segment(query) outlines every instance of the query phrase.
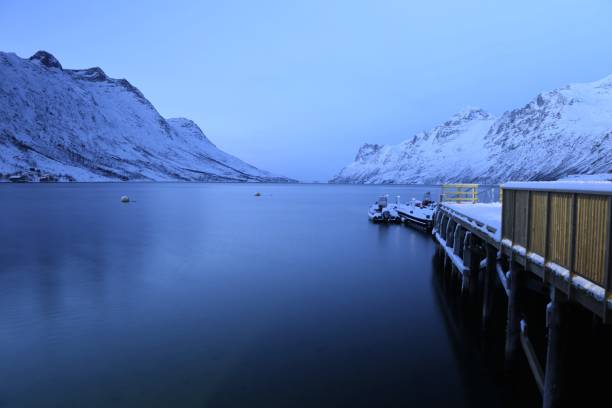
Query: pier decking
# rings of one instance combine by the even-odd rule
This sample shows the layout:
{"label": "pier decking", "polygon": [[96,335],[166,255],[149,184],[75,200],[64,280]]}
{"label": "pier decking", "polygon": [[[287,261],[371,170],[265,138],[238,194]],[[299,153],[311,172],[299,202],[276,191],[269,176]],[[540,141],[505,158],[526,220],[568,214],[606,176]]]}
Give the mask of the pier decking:
{"label": "pier decking", "polygon": [[[508,183],[502,186],[504,203],[441,203],[435,216],[433,234],[448,269],[460,278],[462,292],[471,298],[482,298],[481,310],[483,329],[489,325],[494,284],[499,281],[507,298],[507,309],[505,353],[508,366],[512,366],[519,350],[523,350],[542,396],[544,407],[558,406],[561,402],[562,378],[561,362],[564,337],[563,327],[568,303],[580,305],[607,324],[612,323],[612,183],[569,183],[546,182],[542,183]],[[526,288],[548,298],[546,311],[547,337],[546,365],[542,368],[527,333],[528,322],[523,310],[524,294]]]}

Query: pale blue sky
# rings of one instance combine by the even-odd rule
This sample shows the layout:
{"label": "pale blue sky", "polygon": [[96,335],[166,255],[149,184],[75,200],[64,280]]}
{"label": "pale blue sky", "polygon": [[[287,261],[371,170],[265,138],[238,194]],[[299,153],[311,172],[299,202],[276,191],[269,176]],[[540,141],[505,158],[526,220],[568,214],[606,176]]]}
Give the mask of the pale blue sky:
{"label": "pale blue sky", "polygon": [[352,159],[363,142],[396,143],[435,125],[467,106],[479,106],[495,114],[526,103],[539,92],[574,82],[593,81],[612,73],[612,2],[607,0],[571,1],[331,1],[327,0],[291,1],[64,1],[0,0],[0,49],[28,57],[41,48],[54,54],[66,68],[102,67],[111,77],[124,77],[137,86],[165,117],[183,116],[195,120],[217,146],[262,168],[304,180],[326,180]]}

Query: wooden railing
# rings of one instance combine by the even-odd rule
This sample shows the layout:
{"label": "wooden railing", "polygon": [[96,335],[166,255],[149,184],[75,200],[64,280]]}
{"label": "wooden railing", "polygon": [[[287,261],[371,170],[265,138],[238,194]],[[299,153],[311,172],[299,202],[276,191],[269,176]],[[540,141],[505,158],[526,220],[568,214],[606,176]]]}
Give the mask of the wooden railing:
{"label": "wooden railing", "polygon": [[525,249],[525,254],[536,254],[542,258],[544,264],[553,263],[562,267],[569,271],[570,277],[576,274],[602,287],[607,295],[612,292],[612,261],[611,257],[612,225],[612,189],[596,188],[589,190],[589,185],[563,188],[558,188],[550,183],[544,183],[542,188],[533,183],[526,183],[524,187],[517,183],[510,183],[503,186],[502,229],[502,238],[510,242],[512,247],[519,245]]}
{"label": "wooden railing", "polygon": [[477,203],[478,201],[478,184],[443,184],[441,187],[441,191],[440,202],[449,202],[464,203],[462,202]]}

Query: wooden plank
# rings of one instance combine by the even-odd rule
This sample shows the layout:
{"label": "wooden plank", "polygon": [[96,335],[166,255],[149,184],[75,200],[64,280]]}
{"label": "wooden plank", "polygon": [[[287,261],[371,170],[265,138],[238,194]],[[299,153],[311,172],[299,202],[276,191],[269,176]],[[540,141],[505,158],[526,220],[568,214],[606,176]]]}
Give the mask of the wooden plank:
{"label": "wooden plank", "polygon": [[549,243],[550,231],[549,233],[550,228],[551,210],[551,193],[546,191],[546,219],[544,229],[545,233],[544,234],[544,267],[543,269],[544,281],[547,282],[549,281],[546,266],[549,260]]}
{"label": "wooden plank", "polygon": [[577,193],[572,193],[571,209],[570,232],[569,261],[569,266],[570,276],[572,276],[575,271],[575,256],[576,252],[577,218]]}
{"label": "wooden plank", "polygon": [[521,320],[520,324],[521,328],[520,336],[521,344],[537,386],[540,393],[542,395],[544,391],[544,375],[543,370],[537,357],[537,355],[533,346],[527,335],[527,325],[525,320]]}
{"label": "wooden plank", "polygon": [[547,198],[548,194],[544,192],[535,192],[530,192],[529,223],[528,251],[535,253],[545,258],[546,256],[546,235],[547,213]]}
{"label": "wooden plank", "polygon": [[529,191],[527,193],[527,202],[525,230],[526,230],[526,244],[525,242],[526,253],[527,255],[530,251],[530,232],[532,221],[531,219],[532,213],[531,205],[532,203],[531,197],[533,192]]}
{"label": "wooden plank", "polygon": [[502,286],[507,297],[509,296],[509,291],[508,282],[505,274],[500,263],[496,261],[496,270],[498,278]]}
{"label": "wooden plank", "polygon": [[513,191],[513,198],[511,206],[508,208],[511,208],[511,217],[510,222],[512,226],[511,229],[511,240],[513,246],[516,239],[516,220],[515,222],[516,216],[516,195],[517,197],[516,191]]}
{"label": "wooden plank", "polygon": [[514,214],[513,216],[514,200],[514,190],[505,190],[504,204],[502,206],[502,238],[508,239],[513,242],[513,222]]}
{"label": "wooden plank", "polygon": [[570,270],[570,242],[571,238],[572,202],[572,195],[564,193],[551,193],[550,212],[551,210],[550,218],[548,242],[548,250],[549,260]]}
{"label": "wooden plank", "polygon": [[605,244],[605,257],[604,261],[605,267],[604,266],[605,275],[604,280],[605,298],[603,310],[603,319],[604,323],[608,323],[610,320],[610,314],[607,300],[612,292],[612,195],[607,200],[608,211],[607,212],[607,222]]}
{"label": "wooden plank", "polygon": [[577,200],[576,221],[576,230],[574,260],[574,271],[578,274],[603,287],[605,287],[606,234],[608,218],[608,197],[589,195],[580,195]]}
{"label": "wooden plank", "polygon": [[528,217],[529,195],[529,191],[514,191],[514,202],[513,227],[513,235],[512,237],[513,245],[516,244],[526,248],[528,232]]}

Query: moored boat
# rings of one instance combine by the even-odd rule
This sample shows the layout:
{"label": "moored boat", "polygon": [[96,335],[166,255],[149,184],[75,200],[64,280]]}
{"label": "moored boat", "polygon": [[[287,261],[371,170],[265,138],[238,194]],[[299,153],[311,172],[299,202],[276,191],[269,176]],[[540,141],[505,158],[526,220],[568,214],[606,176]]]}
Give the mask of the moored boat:
{"label": "moored boat", "polygon": [[16,183],[24,183],[28,182],[28,178],[24,175],[13,175],[8,177],[9,182]]}
{"label": "moored boat", "polygon": [[431,230],[433,226],[434,213],[436,209],[436,203],[431,200],[431,196],[428,191],[422,201],[420,200],[412,199],[409,203],[397,205],[397,210],[402,222],[410,224],[427,230]]}
{"label": "moored boat", "polygon": [[401,221],[401,218],[397,210],[397,204],[388,204],[388,196],[382,196],[369,208],[368,215],[369,219],[373,222],[396,223]]}

